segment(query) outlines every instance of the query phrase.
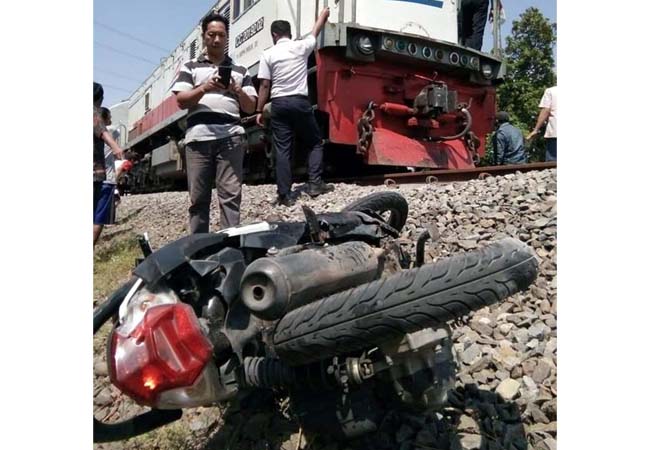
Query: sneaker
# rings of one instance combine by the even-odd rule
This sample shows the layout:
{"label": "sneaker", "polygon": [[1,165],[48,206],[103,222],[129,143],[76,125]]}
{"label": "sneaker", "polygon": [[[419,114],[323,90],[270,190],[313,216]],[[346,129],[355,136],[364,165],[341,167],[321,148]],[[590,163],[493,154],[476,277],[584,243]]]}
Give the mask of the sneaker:
{"label": "sneaker", "polygon": [[325,183],[321,181],[317,183],[309,182],[306,190],[307,194],[311,196],[311,197],[315,197],[328,192],[332,192],[334,189],[333,185]]}
{"label": "sneaker", "polygon": [[296,202],[296,200],[292,197],[288,195],[279,195],[277,201],[278,205],[280,205],[288,207],[294,206]]}

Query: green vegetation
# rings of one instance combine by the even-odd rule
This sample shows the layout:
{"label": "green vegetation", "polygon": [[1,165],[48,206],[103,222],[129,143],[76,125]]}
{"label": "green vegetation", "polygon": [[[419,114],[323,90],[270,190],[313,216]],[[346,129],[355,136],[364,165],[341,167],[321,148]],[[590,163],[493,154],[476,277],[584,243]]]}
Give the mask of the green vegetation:
{"label": "green vegetation", "polygon": [[[134,234],[128,234],[117,239],[109,241],[107,245],[98,244],[95,253],[93,264],[93,298],[96,306],[104,301],[106,297],[119,287],[121,283],[127,281],[134,266],[134,260],[142,255]],[[93,341],[94,354],[101,354],[105,351],[106,339],[112,327],[110,323],[103,326],[95,335]]]}
{"label": "green vegetation", "polygon": [[[505,83],[498,88],[497,94],[499,110],[507,111],[510,115],[512,124],[518,127],[524,132],[524,136],[534,128],[539,111],[538,105],[545,89],[556,84],[556,76],[554,68],[553,48],[556,42],[556,24],[552,23],[536,8],[530,7],[523,12],[518,20],[513,21],[512,32],[506,39],[505,55],[507,67]],[[543,161],[545,152],[542,132],[531,141],[529,151],[530,162]]]}
{"label": "green vegetation", "polygon": [[[93,296],[96,302],[100,303],[124,282],[127,281],[134,266],[135,259],[142,256],[136,237],[133,233],[128,233],[106,241],[100,241],[95,251],[93,270],[93,282],[94,289]],[[191,433],[186,422],[180,421],[148,433],[119,443],[119,448],[127,450],[135,449],[142,450],[176,450],[187,448]],[[106,339],[112,328],[110,322],[102,327],[94,337],[94,354],[103,358],[106,346]],[[94,445],[96,449],[103,448],[112,449],[116,444]],[[107,385],[108,380],[104,379],[99,385],[97,379],[95,387]],[[130,399],[123,399],[128,404],[134,404]]]}
{"label": "green vegetation", "polygon": [[99,244],[95,252],[93,270],[93,285],[94,289],[93,296],[96,302],[101,302],[108,295],[119,287],[120,283],[128,280],[131,271],[134,267],[134,263],[137,258],[142,256],[135,234],[130,233],[110,241],[105,245]]}
{"label": "green vegetation", "polygon": [[182,421],[178,421],[173,423],[152,431],[144,435],[137,436],[122,443],[125,450],[135,449],[140,450],[178,450],[190,447],[190,439],[192,434],[187,423]]}

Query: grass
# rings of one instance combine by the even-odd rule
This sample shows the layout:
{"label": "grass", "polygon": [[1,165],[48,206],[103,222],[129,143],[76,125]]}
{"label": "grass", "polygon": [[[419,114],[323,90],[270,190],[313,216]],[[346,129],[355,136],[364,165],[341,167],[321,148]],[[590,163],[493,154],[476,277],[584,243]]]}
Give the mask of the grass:
{"label": "grass", "polygon": [[[106,243],[101,242],[96,248],[95,252],[93,270],[93,295],[95,306],[103,302],[105,298],[127,280],[134,265],[135,258],[140,257],[141,253],[134,234],[127,234]],[[106,339],[112,327],[109,321],[94,335],[93,342],[94,354],[100,354],[105,351]]]}
{"label": "grass", "polygon": [[[135,234],[127,233],[104,241],[100,241],[95,250],[93,269],[93,295],[95,302],[100,303],[130,277],[131,272],[135,265],[135,259],[142,256]],[[180,421],[144,435],[114,444],[95,445],[94,448],[114,448],[146,450],[152,449],[167,450],[174,450],[187,448],[188,437],[190,433],[186,423]],[[106,339],[112,327],[108,324],[100,329],[94,337],[94,352],[99,355],[105,351]]]}
{"label": "grass", "polygon": [[93,270],[93,275],[94,299],[100,302],[113,291],[118,288],[120,284],[129,278],[131,271],[134,267],[135,259],[142,256],[135,234],[129,233],[114,239],[105,244],[99,243],[95,252]]}
{"label": "grass", "polygon": [[143,450],[147,449],[170,450],[179,450],[189,447],[189,438],[191,434],[186,423],[178,421],[161,428],[152,431],[144,435],[135,437],[124,442],[124,449],[134,449]]}

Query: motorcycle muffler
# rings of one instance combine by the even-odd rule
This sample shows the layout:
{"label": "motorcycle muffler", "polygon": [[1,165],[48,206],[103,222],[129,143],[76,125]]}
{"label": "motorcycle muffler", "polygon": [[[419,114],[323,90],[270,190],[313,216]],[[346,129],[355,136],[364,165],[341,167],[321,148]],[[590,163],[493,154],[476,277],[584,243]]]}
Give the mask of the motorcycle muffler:
{"label": "motorcycle muffler", "polygon": [[276,257],[263,257],[250,264],[244,273],[241,284],[241,296],[244,303],[255,315],[265,320],[274,320],[280,318],[289,311],[323,297],[376,279],[381,273],[383,260],[380,256],[384,252],[375,249],[363,242],[356,241],[314,250],[307,250],[292,254]]}

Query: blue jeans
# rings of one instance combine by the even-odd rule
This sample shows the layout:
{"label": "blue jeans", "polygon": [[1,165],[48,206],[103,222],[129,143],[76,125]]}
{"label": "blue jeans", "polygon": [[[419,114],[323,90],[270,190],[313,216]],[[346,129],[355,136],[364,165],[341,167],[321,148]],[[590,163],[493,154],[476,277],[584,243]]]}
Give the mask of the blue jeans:
{"label": "blue jeans", "polygon": [[557,138],[547,138],[545,139],[546,145],[546,156],[545,161],[556,161],[557,159]]}

